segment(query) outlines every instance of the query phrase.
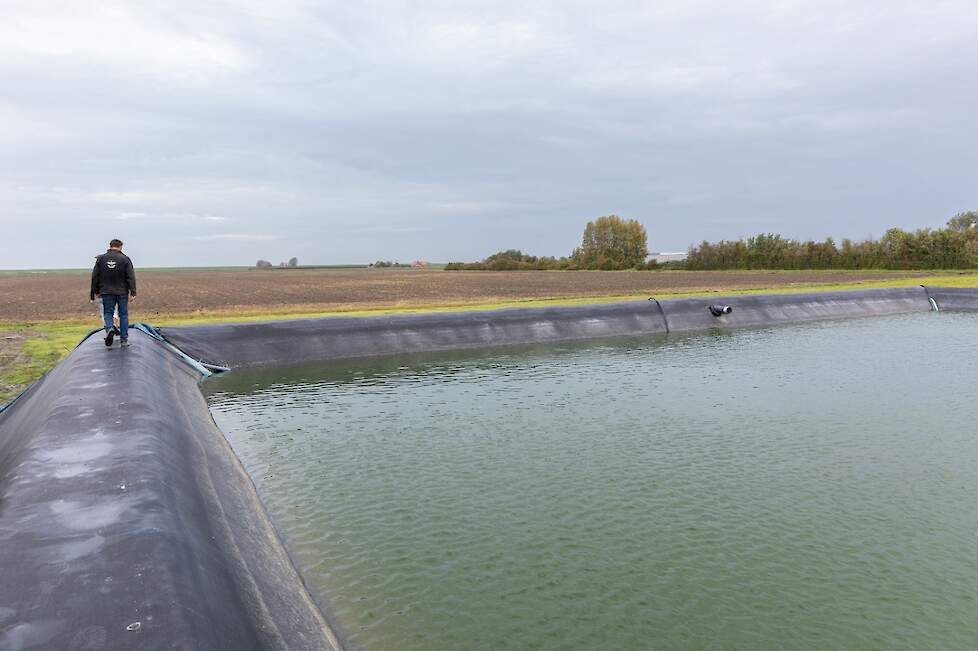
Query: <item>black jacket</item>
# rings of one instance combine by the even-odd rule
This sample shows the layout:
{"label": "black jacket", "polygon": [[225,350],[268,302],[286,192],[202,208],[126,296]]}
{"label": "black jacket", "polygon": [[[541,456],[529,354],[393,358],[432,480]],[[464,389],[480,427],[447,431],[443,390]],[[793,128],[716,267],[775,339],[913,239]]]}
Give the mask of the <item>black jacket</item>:
{"label": "black jacket", "polygon": [[137,292],[135,274],[131,260],[120,251],[109,249],[107,252],[97,257],[92,273],[90,297],[92,299],[101,294],[122,295],[130,294],[135,296]]}

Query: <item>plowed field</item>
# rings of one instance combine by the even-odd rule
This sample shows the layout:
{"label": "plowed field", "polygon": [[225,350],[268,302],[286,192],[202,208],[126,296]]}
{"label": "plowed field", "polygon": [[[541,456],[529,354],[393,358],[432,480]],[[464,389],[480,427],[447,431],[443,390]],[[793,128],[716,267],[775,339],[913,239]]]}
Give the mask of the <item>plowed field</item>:
{"label": "plowed field", "polygon": [[[406,307],[456,306],[537,299],[651,295],[661,296],[674,293],[784,288],[927,277],[925,272],[786,272],[782,271],[708,272],[675,271],[627,272],[451,272],[431,270],[389,270],[367,269],[327,270],[224,270],[176,271],[152,270],[138,271],[139,297],[131,307],[132,319],[151,321],[160,316],[343,311]],[[76,272],[27,272],[0,275],[0,321],[27,322],[95,317],[95,307],[88,301],[89,274]]]}

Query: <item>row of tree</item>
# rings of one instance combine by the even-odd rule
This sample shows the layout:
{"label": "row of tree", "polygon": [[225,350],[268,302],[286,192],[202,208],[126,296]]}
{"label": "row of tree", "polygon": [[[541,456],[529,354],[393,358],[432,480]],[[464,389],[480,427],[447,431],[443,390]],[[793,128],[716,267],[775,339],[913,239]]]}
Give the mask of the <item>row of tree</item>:
{"label": "row of tree", "polygon": [[655,262],[647,262],[648,255],[647,234],[644,226],[635,220],[626,220],[614,215],[608,215],[589,222],[585,228],[581,244],[567,257],[532,256],[515,249],[498,252],[479,262],[470,263],[454,262],[448,264],[445,270],[489,270],[500,271],[523,270],[564,270],[581,269],[610,270],[655,268]]}
{"label": "row of tree", "polygon": [[524,253],[520,250],[511,249],[492,254],[480,262],[467,263],[453,262],[446,265],[445,269],[450,271],[457,270],[517,271],[540,270],[565,270],[571,268],[572,260],[567,257],[534,256]]}
{"label": "row of tree", "polygon": [[691,270],[752,269],[958,269],[978,267],[978,212],[972,211],[955,215],[943,229],[925,229],[909,232],[897,228],[889,229],[881,239],[856,242],[845,239],[838,245],[831,237],[821,242],[788,239],[776,234],[764,234],[737,241],[704,242],[691,248],[684,267]]}
{"label": "row of tree", "polygon": [[[292,257],[288,262],[280,262],[277,267],[284,268],[298,268],[298,261],[296,257]],[[256,262],[256,268],[272,268],[276,266],[269,261],[261,259]]]}

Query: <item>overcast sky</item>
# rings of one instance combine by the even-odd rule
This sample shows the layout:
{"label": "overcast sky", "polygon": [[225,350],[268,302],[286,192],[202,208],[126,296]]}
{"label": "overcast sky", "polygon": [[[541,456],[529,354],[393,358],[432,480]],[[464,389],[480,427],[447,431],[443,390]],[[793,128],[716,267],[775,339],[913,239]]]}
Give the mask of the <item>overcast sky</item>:
{"label": "overcast sky", "polygon": [[0,0],[0,268],[88,266],[110,237],[121,237],[138,266],[253,264],[260,257],[277,262],[297,255],[301,263],[479,259],[503,247],[556,256],[571,252],[587,220],[612,212],[646,225],[652,250],[685,250],[690,243],[774,231],[800,238],[879,236],[891,224],[911,228],[940,225],[956,212],[978,207],[978,2],[947,2],[755,2],[545,2],[494,0],[483,2],[147,2]]}

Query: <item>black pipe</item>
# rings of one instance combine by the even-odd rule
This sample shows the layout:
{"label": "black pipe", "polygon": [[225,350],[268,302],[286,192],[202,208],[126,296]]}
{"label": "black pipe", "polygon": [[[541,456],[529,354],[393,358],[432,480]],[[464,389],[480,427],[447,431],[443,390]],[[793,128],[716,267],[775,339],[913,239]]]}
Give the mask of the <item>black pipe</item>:
{"label": "black pipe", "polygon": [[714,317],[719,317],[723,315],[730,314],[732,311],[732,307],[728,305],[710,305],[709,309],[711,313]]}
{"label": "black pipe", "polygon": [[668,319],[662,306],[660,302],[654,297],[649,297],[649,301],[655,302],[658,307],[664,323],[666,334],[670,334],[670,329]]}

